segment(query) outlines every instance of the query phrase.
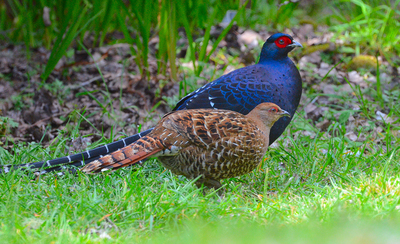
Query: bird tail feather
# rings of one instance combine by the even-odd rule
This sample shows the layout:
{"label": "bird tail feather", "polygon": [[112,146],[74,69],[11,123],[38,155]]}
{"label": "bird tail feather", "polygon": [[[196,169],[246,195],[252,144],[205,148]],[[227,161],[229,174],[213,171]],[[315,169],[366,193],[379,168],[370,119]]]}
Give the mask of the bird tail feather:
{"label": "bird tail feather", "polygon": [[100,156],[109,153],[111,153],[119,149],[136,141],[151,132],[153,128],[126,138],[93,149],[76,154],[50,160],[16,165],[0,165],[0,173],[7,173],[14,170],[20,168],[23,170],[41,169],[47,167],[52,167],[47,169],[39,170],[40,174],[44,174],[55,171],[59,171],[67,168],[60,165],[68,166],[72,166],[79,167],[89,163],[95,160]]}
{"label": "bird tail feather", "polygon": [[165,147],[160,139],[146,136],[131,144],[121,149],[96,160],[84,166],[80,171],[87,173],[97,173],[108,170],[114,170],[136,164],[145,159],[165,149]]}

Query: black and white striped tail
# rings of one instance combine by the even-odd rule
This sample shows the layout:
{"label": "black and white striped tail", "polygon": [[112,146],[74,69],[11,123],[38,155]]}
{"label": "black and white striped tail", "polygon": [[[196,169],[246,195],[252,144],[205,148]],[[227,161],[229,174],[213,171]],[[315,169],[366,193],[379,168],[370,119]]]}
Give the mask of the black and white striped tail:
{"label": "black and white striped tail", "polygon": [[38,176],[53,172],[57,172],[56,175],[61,176],[65,174],[65,171],[69,171],[71,173],[76,173],[77,169],[93,161],[97,160],[103,156],[104,155],[100,155],[86,160],[84,162],[83,160],[81,161],[71,162],[66,164],[55,166],[49,168],[43,169],[38,170],[34,172],[34,175]]}
{"label": "black and white striped tail", "polygon": [[[7,173],[11,171],[19,168],[28,169],[38,169],[46,167],[52,167],[48,172],[63,170],[65,165],[78,167],[82,166],[99,158],[100,155],[105,155],[109,153],[113,152],[130,144],[136,141],[140,138],[146,135],[151,132],[153,128],[147,130],[129,137],[120,140],[97,148],[76,154],[63,157],[46,161],[42,161],[33,163],[22,164],[16,165],[6,165],[0,166],[0,173]],[[45,169],[43,173],[47,172]],[[59,167],[53,167],[58,165]],[[60,166],[59,165],[64,165]]]}

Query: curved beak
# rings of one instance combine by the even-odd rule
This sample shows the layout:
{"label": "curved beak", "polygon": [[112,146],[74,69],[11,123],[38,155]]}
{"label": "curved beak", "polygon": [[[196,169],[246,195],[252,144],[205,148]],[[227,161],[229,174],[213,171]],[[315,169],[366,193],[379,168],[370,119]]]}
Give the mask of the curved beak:
{"label": "curved beak", "polygon": [[294,47],[292,48],[297,47],[303,47],[299,42],[293,41],[293,43],[288,45],[290,47]]}
{"label": "curved beak", "polygon": [[280,114],[282,117],[286,116],[287,117],[291,117],[290,113],[284,110],[281,110]]}

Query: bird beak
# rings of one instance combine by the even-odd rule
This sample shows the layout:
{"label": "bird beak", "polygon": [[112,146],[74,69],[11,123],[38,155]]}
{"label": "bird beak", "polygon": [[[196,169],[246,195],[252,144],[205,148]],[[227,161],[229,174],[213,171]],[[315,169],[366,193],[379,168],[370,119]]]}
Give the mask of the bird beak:
{"label": "bird beak", "polygon": [[290,47],[303,47],[299,42],[293,41],[293,43],[288,45]]}
{"label": "bird beak", "polygon": [[282,117],[286,116],[287,117],[291,117],[290,113],[284,110],[281,110],[280,114]]}

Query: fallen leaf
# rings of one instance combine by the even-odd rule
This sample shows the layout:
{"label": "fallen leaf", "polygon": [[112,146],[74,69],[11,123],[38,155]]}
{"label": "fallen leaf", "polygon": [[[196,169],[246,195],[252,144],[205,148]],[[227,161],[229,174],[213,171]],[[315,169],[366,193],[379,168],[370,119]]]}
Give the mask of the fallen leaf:
{"label": "fallen leaf", "polygon": [[107,218],[113,214],[106,214],[106,215],[99,219],[98,222],[100,222],[104,220],[106,218]]}
{"label": "fallen leaf", "polygon": [[380,121],[384,121],[386,123],[393,123],[395,120],[396,122],[396,120],[390,117],[386,114],[381,112],[382,111],[377,111],[376,114],[376,120]]}

